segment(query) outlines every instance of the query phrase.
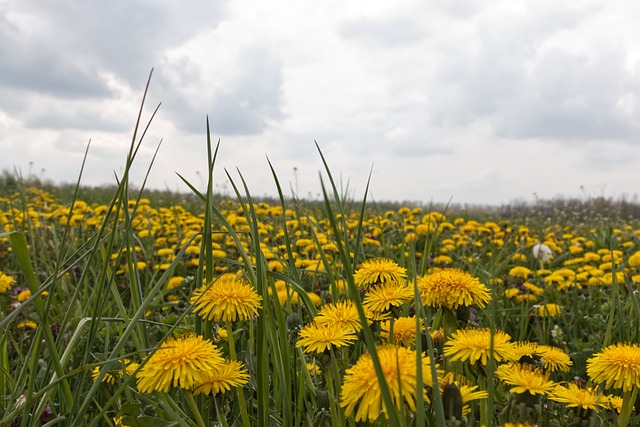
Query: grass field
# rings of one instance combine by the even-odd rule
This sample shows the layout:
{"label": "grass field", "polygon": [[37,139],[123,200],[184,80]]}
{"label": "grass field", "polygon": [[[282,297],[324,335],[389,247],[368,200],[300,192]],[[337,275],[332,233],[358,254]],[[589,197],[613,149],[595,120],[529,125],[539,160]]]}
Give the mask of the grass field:
{"label": "grass field", "polygon": [[[135,160],[136,136],[118,185],[107,191],[80,187],[36,187],[6,174],[0,192],[0,297],[2,304],[0,350],[0,425],[139,426],[352,426],[359,425],[536,426],[580,426],[639,425],[637,393],[640,382],[640,312],[637,287],[640,282],[640,223],[630,215],[562,208],[561,212],[468,210],[403,206],[386,209],[366,202],[366,192],[357,203],[338,191],[326,162],[322,201],[310,203],[284,195],[274,172],[273,181],[281,196],[273,202],[253,201],[242,179],[232,183],[236,197],[226,200],[212,193],[213,179],[202,193],[185,181],[188,197],[134,190],[126,174]],[[208,145],[209,177],[213,176],[216,146]]]}

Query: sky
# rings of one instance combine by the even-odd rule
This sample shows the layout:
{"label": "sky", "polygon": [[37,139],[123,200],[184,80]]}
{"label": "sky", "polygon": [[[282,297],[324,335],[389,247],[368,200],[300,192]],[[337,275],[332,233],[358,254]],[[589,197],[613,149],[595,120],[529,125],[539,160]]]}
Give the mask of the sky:
{"label": "sky", "polygon": [[206,119],[210,120],[212,141],[221,141],[213,179],[218,192],[230,194],[243,177],[253,197],[277,195],[269,161],[286,193],[317,200],[321,195],[320,175],[327,179],[318,146],[334,177],[350,197],[362,199],[370,177],[368,199],[383,201],[496,205],[561,197],[634,199],[640,187],[640,2],[633,0],[491,0],[366,1],[158,0],[0,0],[0,170],[60,182],[76,182],[87,145],[91,141],[81,183],[89,186],[112,184],[121,177],[147,79],[154,69],[142,117],[145,124],[160,105],[144,137],[130,177],[133,185],[141,185],[159,145],[146,185],[151,188],[188,192],[178,173],[199,189],[206,184]]}

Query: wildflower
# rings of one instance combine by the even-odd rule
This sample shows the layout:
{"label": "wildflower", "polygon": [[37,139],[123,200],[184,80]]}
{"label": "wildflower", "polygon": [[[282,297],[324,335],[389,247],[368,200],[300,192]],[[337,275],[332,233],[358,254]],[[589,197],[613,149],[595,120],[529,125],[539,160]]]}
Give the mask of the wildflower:
{"label": "wildflower", "polygon": [[245,320],[249,319],[258,314],[258,310],[262,298],[247,281],[233,274],[229,273],[221,276],[213,283],[202,286],[194,291],[190,301],[195,306],[194,311],[206,320],[227,321]]}
{"label": "wildflower", "polygon": [[233,387],[241,387],[249,381],[249,374],[242,362],[231,360],[226,360],[220,368],[216,370],[205,372],[201,380],[194,385],[194,395],[201,394],[212,394],[214,395],[228,391]]}
{"label": "wildflower", "polygon": [[509,391],[516,394],[527,393],[532,395],[539,394],[544,395],[552,392],[556,384],[548,378],[548,374],[542,374],[538,369],[532,369],[529,365],[512,364],[514,365],[504,364],[498,367],[496,371],[496,376],[506,384],[512,386]]}
{"label": "wildflower", "polygon": [[564,403],[569,407],[573,407],[585,409],[592,409],[597,411],[598,409],[607,405],[607,399],[599,392],[590,388],[582,388],[573,382],[566,385],[557,385],[551,393],[549,398],[557,402]]}
{"label": "wildflower", "polygon": [[[384,404],[381,391],[374,366],[370,354],[364,353],[354,365],[346,370],[340,398],[340,406],[345,408],[345,413],[348,417],[355,411],[355,420],[373,422],[379,417],[381,410],[388,418],[388,410]],[[377,354],[394,404],[398,409],[405,401],[412,411],[416,411],[416,388],[418,379],[416,375],[417,360],[415,351],[405,347],[399,347],[389,345],[376,348]],[[433,386],[429,357],[421,357],[422,369],[422,384],[429,387]],[[424,399],[427,400],[426,391],[423,387]]]}
{"label": "wildflower", "polygon": [[382,312],[387,310],[393,306],[398,307],[413,300],[414,296],[414,290],[405,283],[396,283],[390,282],[392,283],[384,283],[368,290],[363,302],[363,306],[367,309],[376,312]]}
{"label": "wildflower", "polygon": [[640,387],[640,347],[636,344],[630,344],[616,343],[607,347],[587,360],[587,373],[592,380],[597,383],[604,382],[606,388],[612,387],[629,391],[636,387]]}
{"label": "wildflower", "polygon": [[537,346],[537,350],[541,357],[544,368],[552,372],[560,371],[564,372],[568,372],[573,364],[568,354],[561,349],[556,347],[545,345]]}
{"label": "wildflower", "polygon": [[550,247],[544,244],[537,244],[532,247],[532,253],[534,258],[544,262],[548,261],[552,256],[553,251]]}
{"label": "wildflower", "polygon": [[189,334],[181,337],[169,338],[148,358],[142,368],[137,372],[137,387],[139,391],[149,393],[153,391],[167,392],[171,386],[190,389],[195,385],[203,383],[206,374],[221,368],[225,362],[219,349],[208,340],[204,340],[201,336]]}
{"label": "wildflower", "polygon": [[357,338],[352,328],[337,324],[331,323],[312,323],[305,326],[300,332],[298,341],[296,343],[296,347],[305,347],[304,352],[308,353],[314,351],[320,353],[333,347],[341,347],[350,345]]}
{"label": "wildflower", "polygon": [[[101,382],[111,384],[115,384],[116,379],[113,375],[107,372],[102,378]],[[92,381],[96,381],[99,375],[100,369],[99,365],[93,368],[92,373]]]}
{"label": "wildflower", "polygon": [[557,304],[545,304],[541,305],[537,305],[532,308],[534,314],[541,317],[554,317],[558,316],[561,312],[561,307]]}
{"label": "wildflower", "polygon": [[520,266],[516,266],[511,269],[508,274],[513,277],[520,278],[521,278],[525,280],[531,275],[532,271],[529,269],[525,267]]}
{"label": "wildflower", "polygon": [[313,320],[317,323],[333,323],[351,329],[355,332],[361,331],[362,327],[356,305],[352,300],[346,300],[324,305]]}
{"label": "wildflower", "polygon": [[445,268],[417,278],[417,285],[420,292],[421,298],[425,306],[441,306],[456,309],[459,307],[474,305],[484,308],[491,299],[488,288],[484,285],[475,277],[458,269],[452,268]]}
{"label": "wildflower", "polygon": [[322,375],[322,371],[319,365],[314,362],[315,363],[306,363],[306,366],[311,376],[318,376]]}
{"label": "wildflower", "polygon": [[[607,408],[611,410],[614,410],[619,413],[621,412],[623,404],[623,400],[622,397],[610,395],[606,396],[607,402]],[[635,405],[634,408],[635,410]]]}
{"label": "wildflower", "polygon": [[31,296],[31,291],[28,289],[21,291],[16,297],[17,301],[20,302],[24,302],[28,300]]}
{"label": "wildflower", "polygon": [[168,289],[172,289],[176,288],[180,286],[184,283],[184,277],[180,276],[173,276],[167,283],[166,288]]}
{"label": "wildflower", "polygon": [[[397,344],[403,346],[410,346],[415,343],[416,335],[416,316],[410,317],[400,317],[394,320],[393,321],[393,341]],[[390,342],[391,319],[380,323],[381,332],[380,333],[381,337]],[[425,330],[421,319],[420,324],[421,331]]]}
{"label": "wildflower", "polygon": [[539,354],[538,349],[538,344],[534,342],[525,341],[523,342],[516,342],[514,346],[515,356],[513,361],[529,360],[533,360],[533,358]]}
{"label": "wildflower", "polygon": [[0,272],[0,293],[4,293],[11,289],[12,286],[14,282],[14,278],[2,272]]}
{"label": "wildflower", "polygon": [[25,320],[27,321],[21,321],[17,323],[16,327],[20,329],[28,329],[26,328],[32,329],[36,329],[37,327],[37,323],[33,321],[29,320]]}
{"label": "wildflower", "polygon": [[638,251],[628,257],[628,265],[633,268],[640,267],[640,251]]}
{"label": "wildflower", "polygon": [[394,261],[387,258],[376,258],[365,261],[361,264],[354,274],[354,278],[356,286],[365,290],[373,286],[378,284],[391,282],[396,283],[400,283],[406,278],[406,269],[401,267]]}
{"label": "wildflower", "polygon": [[527,259],[525,255],[520,253],[515,253],[511,258],[513,262],[526,262]]}
{"label": "wildflower", "polygon": [[129,426],[123,423],[123,417],[121,416],[119,417],[114,417],[113,420],[115,427],[129,427]]}
{"label": "wildflower", "polygon": [[510,341],[511,337],[503,331],[496,331],[493,332],[489,329],[477,329],[470,328],[458,330],[452,334],[450,339],[445,343],[444,350],[444,355],[448,357],[451,361],[469,361],[472,365],[478,361],[487,366],[491,347],[491,340],[493,336],[493,357],[499,362],[504,360],[509,361],[514,360],[516,356],[514,344]]}

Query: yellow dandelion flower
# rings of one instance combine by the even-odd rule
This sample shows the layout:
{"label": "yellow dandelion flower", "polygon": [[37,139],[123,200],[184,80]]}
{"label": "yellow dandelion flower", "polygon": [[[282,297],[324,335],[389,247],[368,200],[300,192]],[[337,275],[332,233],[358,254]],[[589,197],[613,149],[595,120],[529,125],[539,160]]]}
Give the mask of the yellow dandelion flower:
{"label": "yellow dandelion flower", "polygon": [[365,289],[378,284],[391,282],[398,283],[402,282],[406,277],[406,269],[400,266],[394,261],[387,258],[374,258],[364,262],[359,266],[354,275],[355,285],[360,288]]}
{"label": "yellow dandelion flower", "polygon": [[512,299],[520,295],[520,290],[517,288],[509,288],[504,291],[505,297]]}
{"label": "yellow dandelion flower", "polygon": [[596,410],[607,405],[607,398],[597,391],[590,388],[582,388],[574,383],[569,383],[566,385],[557,385],[550,395],[549,398],[554,401],[566,404],[566,406],[579,408]]}
{"label": "yellow dandelion flower", "polygon": [[541,357],[544,369],[554,372],[559,371],[568,372],[573,364],[568,354],[560,348],[546,345],[541,345],[536,348]]}
{"label": "yellow dandelion flower", "polygon": [[322,371],[319,365],[315,363],[306,363],[306,366],[311,376],[318,376],[322,375]]}
{"label": "yellow dandelion flower", "polygon": [[509,391],[516,394],[527,393],[534,395],[538,394],[545,395],[550,394],[554,389],[556,385],[553,381],[549,380],[549,374],[542,374],[538,369],[532,369],[529,365],[513,364],[503,364],[498,367],[496,371],[496,376],[503,382],[508,385],[512,386]]}
{"label": "yellow dandelion flower", "polygon": [[[370,354],[365,353],[358,359],[354,365],[346,370],[340,397],[340,406],[345,408],[345,415],[350,416],[355,412],[355,420],[374,422],[383,412],[386,418],[388,411],[384,404],[379,384]],[[416,375],[417,359],[415,351],[405,347],[399,347],[388,345],[376,349],[381,366],[395,406],[399,409],[404,401],[412,411],[416,411],[416,388],[418,379]],[[422,384],[428,388],[434,386],[428,357],[422,355]],[[427,390],[423,388],[424,394],[423,398],[427,401]]]}
{"label": "yellow dandelion flower", "polygon": [[126,424],[124,424],[122,415],[119,417],[114,417],[113,420],[115,427],[131,427]]}
{"label": "yellow dandelion flower", "polygon": [[[619,413],[621,412],[623,404],[623,400],[622,397],[610,395],[608,395],[607,397],[606,395],[607,403],[607,408],[611,410],[614,410]],[[635,405],[633,409],[634,410],[635,409]]]}
{"label": "yellow dandelion flower", "polygon": [[522,342],[516,342],[514,348],[515,352],[515,356],[514,361],[519,361],[523,358],[528,359],[532,359],[539,354],[538,351],[538,344],[533,342],[526,341]]}
{"label": "yellow dandelion flower", "polygon": [[28,300],[31,296],[31,291],[28,289],[20,292],[16,297],[17,301],[20,302],[24,302]]}
{"label": "yellow dandelion flower", "polygon": [[[416,316],[410,317],[400,317],[393,320],[393,341],[399,345],[409,347],[415,344],[416,334]],[[391,319],[380,323],[380,330],[381,328],[380,336],[389,342],[390,340]],[[423,331],[425,330],[422,320],[420,320],[420,330]]]}
{"label": "yellow dandelion flower", "polygon": [[501,427],[537,427],[537,425],[531,424],[527,422],[513,422],[515,423],[510,422],[506,422],[506,423],[500,426]]}
{"label": "yellow dandelion flower", "polygon": [[176,288],[180,286],[184,283],[184,277],[180,276],[173,276],[167,283],[166,288],[168,289],[172,289]]}
{"label": "yellow dandelion flower", "polygon": [[362,327],[356,305],[352,300],[346,300],[324,305],[319,311],[314,320],[317,324],[326,323],[333,323],[351,329],[355,332],[361,331]]}
{"label": "yellow dandelion flower", "polygon": [[[111,384],[115,384],[116,380],[116,378],[112,375],[110,373],[106,373],[102,378],[101,382]],[[96,381],[99,375],[100,369],[99,365],[93,368],[92,373],[92,381]]]}
{"label": "yellow dandelion flower", "polygon": [[387,282],[370,288],[365,297],[363,303],[364,308],[375,312],[382,312],[388,310],[393,306],[398,307],[413,300],[414,296],[414,290],[408,286],[406,282],[401,283]]}
{"label": "yellow dandelion flower", "polygon": [[459,388],[462,398],[463,405],[462,412],[463,415],[467,415],[471,412],[471,408],[467,403],[474,400],[487,399],[488,397],[488,392],[482,390],[478,390],[479,387],[476,385],[474,386],[466,384],[461,384]]}
{"label": "yellow dandelion flower", "polygon": [[525,282],[522,286],[533,294],[537,296],[541,296],[544,292],[544,289],[541,288],[531,283],[527,282]]}
{"label": "yellow dandelion flower", "polygon": [[193,335],[187,335],[180,337],[169,338],[149,357],[137,374],[137,387],[140,392],[149,393],[153,391],[167,392],[171,386],[187,389],[191,389],[194,385],[202,383],[206,374],[221,368],[224,364],[224,360],[219,349],[208,340],[204,340],[201,336]]}
{"label": "yellow dandelion flower", "polygon": [[249,374],[242,362],[231,360],[225,360],[224,364],[219,368],[215,370],[206,372],[202,377],[201,381],[194,385],[194,395],[201,394],[211,394],[215,395],[224,393],[234,387],[240,387],[249,382]]}
{"label": "yellow dandelion flower", "polygon": [[516,267],[511,268],[508,274],[513,277],[520,278],[524,279],[525,280],[532,274],[531,270],[525,267],[520,266],[516,266]]}
{"label": "yellow dandelion flower", "polygon": [[497,362],[514,360],[516,356],[514,344],[510,341],[511,337],[503,331],[495,330],[492,336],[492,332],[489,328],[483,329],[467,328],[469,329],[460,329],[453,333],[450,338],[445,344],[444,349],[444,354],[451,361],[469,361],[472,365],[478,361],[485,366],[488,362],[491,346],[491,340],[493,335],[493,356]]}
{"label": "yellow dandelion flower", "polygon": [[561,313],[562,309],[560,305],[556,304],[545,304],[541,305],[537,305],[532,308],[534,314],[540,317],[557,317]]}
{"label": "yellow dandelion flower", "polygon": [[629,391],[636,387],[640,387],[640,346],[633,344],[616,343],[607,347],[587,360],[587,373],[592,380],[597,383],[604,382],[606,388],[612,387]]}
{"label": "yellow dandelion flower", "polygon": [[0,293],[4,293],[11,289],[12,286],[14,282],[14,278],[2,272],[0,272]]}
{"label": "yellow dandelion flower", "polygon": [[441,306],[455,309],[466,306],[475,305],[483,309],[491,299],[488,288],[479,281],[479,279],[467,273],[455,268],[445,268],[417,278],[417,284],[421,297],[422,301],[425,306]]}
{"label": "yellow dandelion flower", "polygon": [[640,267],[640,251],[638,251],[628,257],[628,265],[633,268]]}
{"label": "yellow dandelion flower", "polygon": [[304,352],[306,353],[315,352],[320,353],[333,347],[340,347],[347,346],[353,343],[357,338],[352,328],[332,323],[312,323],[305,326],[300,332],[299,337],[296,343],[296,347],[305,347]]}
{"label": "yellow dandelion flower", "polygon": [[214,282],[203,286],[195,290],[189,302],[194,305],[194,312],[207,320],[226,321],[247,320],[258,314],[262,298],[247,281],[233,274],[229,273],[221,276]]}
{"label": "yellow dandelion flower", "polygon": [[21,321],[16,324],[16,327],[20,329],[28,329],[26,328],[32,329],[36,329],[38,325],[37,324],[36,322],[29,320],[25,320],[27,321]]}

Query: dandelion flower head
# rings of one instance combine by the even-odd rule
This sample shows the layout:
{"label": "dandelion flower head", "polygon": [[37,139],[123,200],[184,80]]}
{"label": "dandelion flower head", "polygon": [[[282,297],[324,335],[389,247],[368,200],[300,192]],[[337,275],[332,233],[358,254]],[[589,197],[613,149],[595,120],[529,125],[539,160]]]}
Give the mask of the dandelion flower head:
{"label": "dandelion flower head", "polygon": [[421,297],[422,301],[425,306],[440,306],[454,309],[474,305],[484,308],[491,299],[488,288],[479,281],[479,279],[461,270],[453,268],[446,268],[421,276],[417,278],[417,284]]}
{"label": "dandelion flower head", "polygon": [[404,282],[398,283],[392,282],[384,283],[369,289],[364,299],[363,304],[365,308],[374,312],[383,312],[390,309],[393,306],[398,307],[413,300],[415,291]]}
{"label": "dandelion flower head", "polygon": [[357,287],[365,290],[373,286],[389,282],[400,283],[406,278],[406,269],[400,266],[393,260],[386,258],[376,258],[365,261],[361,264],[354,274],[354,280]]}
{"label": "dandelion flower head", "polygon": [[469,361],[472,365],[478,361],[483,365],[487,365],[491,348],[491,340],[493,335],[493,355],[496,361],[513,361],[516,357],[515,346],[510,340],[510,336],[504,332],[497,330],[492,333],[490,329],[482,329],[468,328],[458,330],[452,334],[450,339],[446,342],[443,351],[445,356],[452,361]]}
{"label": "dandelion flower head", "polygon": [[248,282],[234,274],[228,273],[221,276],[211,284],[205,284],[194,291],[190,301],[194,306],[194,312],[206,320],[225,321],[247,320],[257,315],[262,298]]}
{"label": "dandelion flower head", "polygon": [[569,383],[566,385],[557,385],[550,395],[550,399],[565,404],[569,407],[597,410],[602,407],[606,406],[608,402],[607,398],[597,391],[590,388],[582,388],[574,383]]}
{"label": "dandelion flower head", "polygon": [[231,360],[226,360],[219,369],[207,372],[202,376],[202,380],[194,385],[194,395],[201,394],[212,394],[214,395],[227,392],[233,387],[237,387],[242,386],[249,381],[249,374],[242,362]]}
{"label": "dandelion flower head", "polygon": [[140,392],[149,393],[153,391],[167,392],[171,386],[187,389],[191,389],[194,385],[202,383],[206,374],[221,368],[224,364],[224,360],[219,349],[208,340],[204,340],[201,336],[189,334],[181,337],[168,338],[147,360],[137,374],[137,387]]}
{"label": "dandelion flower head", "polygon": [[[364,353],[352,367],[346,370],[340,398],[340,406],[345,408],[345,415],[350,416],[355,410],[355,420],[373,422],[378,418],[381,412],[388,418],[388,411],[384,404],[372,359],[369,353]],[[399,347],[388,345],[377,348],[377,353],[394,405],[398,408],[405,402],[413,412],[417,409],[415,404],[417,384],[416,370],[417,364],[415,351],[405,347]],[[424,386],[433,387],[433,381],[428,357],[422,357],[422,382]],[[426,391],[423,388],[424,399],[428,401]]]}
{"label": "dandelion flower head", "polygon": [[307,325],[300,331],[299,337],[296,343],[296,347],[305,347],[303,352],[307,353],[314,352],[321,353],[333,347],[341,347],[350,345],[357,339],[354,330],[350,327],[334,323],[318,323],[314,322]]}
{"label": "dandelion flower head", "polygon": [[[407,347],[411,347],[415,343],[416,335],[416,316],[410,317],[400,317],[393,320],[393,340],[396,344]],[[390,340],[391,319],[380,323],[380,330],[381,328],[380,336],[389,342]],[[420,322],[420,330],[422,331],[426,330],[421,319]]]}
{"label": "dandelion flower head", "polygon": [[498,367],[496,371],[496,376],[503,382],[508,385],[513,386],[508,390],[512,393],[522,394],[523,393],[546,395],[551,393],[554,389],[556,385],[553,381],[549,380],[549,375],[541,373],[538,369],[535,369],[528,365],[514,364],[503,364]]}
{"label": "dandelion flower head", "polygon": [[597,383],[604,382],[606,388],[613,387],[625,391],[629,391],[636,387],[640,387],[640,346],[633,344],[616,343],[607,347],[587,360],[587,373],[592,380]]}

